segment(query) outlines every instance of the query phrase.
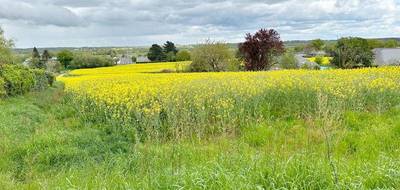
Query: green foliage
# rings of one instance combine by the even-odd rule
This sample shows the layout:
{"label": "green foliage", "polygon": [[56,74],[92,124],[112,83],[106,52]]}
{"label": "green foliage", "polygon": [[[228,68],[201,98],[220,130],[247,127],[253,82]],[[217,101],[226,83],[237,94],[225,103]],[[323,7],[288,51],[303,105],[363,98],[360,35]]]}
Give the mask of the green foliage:
{"label": "green foliage", "polygon": [[233,54],[229,49],[228,44],[220,42],[215,42],[208,40],[204,44],[200,44],[193,49],[191,56],[192,62],[189,67],[190,71],[197,72],[212,72],[227,71],[231,70],[230,68],[238,67],[239,65],[238,61],[235,58]]}
{"label": "green foliage", "polygon": [[3,78],[1,76],[0,79],[0,98],[2,98],[6,96],[7,94],[5,87],[6,84]]}
{"label": "green foliage", "polygon": [[325,44],[323,40],[319,39],[314,39],[316,40],[312,40],[310,44],[313,49],[317,51],[319,51],[323,49],[324,45]]}
{"label": "green foliage", "polygon": [[171,62],[175,62],[176,60],[176,56],[174,52],[170,52],[166,53],[166,61]]}
{"label": "green foliage", "polygon": [[[242,129],[238,129],[238,134],[229,134],[225,136],[211,137],[205,140],[195,139],[191,141],[151,142],[135,145],[133,132],[121,127],[85,120],[64,95],[62,84],[42,92],[14,98],[1,102],[0,123],[0,184],[3,189],[86,189],[261,189],[396,189],[400,186],[399,171],[400,173],[399,132],[400,120],[398,111],[393,110],[386,113],[351,113],[335,123],[337,127],[328,130],[331,141],[326,141],[320,126],[316,126],[315,120],[306,119],[303,123],[289,119],[268,119],[268,124],[261,124],[257,121],[251,122]],[[334,155],[331,163],[327,157],[326,142],[329,142]],[[338,183],[335,182],[330,163],[336,167],[338,172]]]}
{"label": "green foliage", "polygon": [[7,95],[11,96],[23,94],[30,91],[34,86],[35,84],[35,77],[33,73],[27,68],[23,66],[15,65],[6,65],[8,64],[1,66],[0,73],[0,77],[2,77],[5,81],[5,88],[7,92]]}
{"label": "green foliage", "polygon": [[171,52],[172,52],[173,56],[174,54],[175,56],[178,51],[174,43],[169,41],[168,41],[164,44],[163,49],[165,54],[167,54]]}
{"label": "green foliage", "polygon": [[12,40],[9,40],[4,37],[4,32],[0,27],[0,65],[11,63],[15,62],[14,61],[14,57],[11,49],[14,45],[14,44]]}
{"label": "green foliage", "polygon": [[57,73],[59,73],[61,71],[62,67],[63,67],[59,61],[55,61],[51,60],[47,62],[46,66],[46,70],[50,72]]}
{"label": "green foliage", "polygon": [[319,65],[323,65],[324,59],[324,57],[322,56],[316,56],[315,59],[315,63],[317,63]]}
{"label": "green foliage", "polygon": [[367,42],[368,40],[368,44],[371,50],[372,49],[377,48],[381,48],[385,47],[385,43],[381,40],[373,39],[368,39]]}
{"label": "green foliage", "polygon": [[88,68],[105,67],[114,65],[114,62],[112,58],[107,56],[95,55],[94,55],[87,53],[81,53],[75,55],[72,61],[68,67],[70,69]]}
{"label": "green foliage", "polygon": [[256,147],[264,146],[268,143],[267,142],[271,140],[273,133],[272,128],[271,130],[268,126],[256,125],[257,126],[253,126],[245,128],[242,132],[243,132],[242,137],[244,141],[245,142],[250,145]]}
{"label": "green foliage", "polygon": [[136,63],[137,61],[137,57],[136,56],[132,56],[131,58],[133,63]]}
{"label": "green foliage", "polygon": [[162,47],[156,44],[153,44],[151,48],[150,48],[147,56],[150,60],[154,62],[158,62],[165,61],[166,57],[165,53],[164,52]]}
{"label": "green foliage", "polygon": [[54,82],[56,81],[56,77],[54,73],[52,72],[46,71],[45,74],[46,77],[49,85],[52,86],[53,86]]}
{"label": "green foliage", "polygon": [[385,48],[395,48],[399,47],[399,44],[397,40],[391,39],[392,40],[387,40],[385,43]]}
{"label": "green foliage", "polygon": [[72,52],[68,50],[64,50],[60,51],[57,55],[57,58],[58,60],[64,67],[66,69],[68,68],[71,62],[74,58],[74,56]]}
{"label": "green foliage", "polygon": [[347,69],[354,68],[364,67],[368,67],[372,66],[374,56],[366,39],[355,37],[349,37],[347,38],[342,38],[338,40],[332,63],[338,67]]}
{"label": "green foliage", "polygon": [[45,71],[41,69],[31,69],[32,74],[33,72],[34,79],[34,83],[33,90],[40,91],[45,89],[48,88],[49,84],[49,80]]}
{"label": "green foliage", "polygon": [[298,61],[295,56],[294,53],[290,52],[286,52],[280,59],[279,63],[280,65],[283,69],[294,69],[298,68],[298,63],[299,65]]}
{"label": "green foliage", "polygon": [[31,61],[29,66],[32,68],[41,69],[45,69],[46,67],[46,62],[45,62],[39,58],[32,57]]}
{"label": "green foliage", "polygon": [[180,50],[176,55],[176,60],[179,61],[187,61],[191,60],[191,55],[189,51],[185,50]]}

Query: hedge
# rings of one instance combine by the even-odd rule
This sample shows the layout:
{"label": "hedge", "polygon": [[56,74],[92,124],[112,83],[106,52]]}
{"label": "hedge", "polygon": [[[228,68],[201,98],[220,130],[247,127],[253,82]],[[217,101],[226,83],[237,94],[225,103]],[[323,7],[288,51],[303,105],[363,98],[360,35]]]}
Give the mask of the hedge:
{"label": "hedge", "polygon": [[32,90],[43,90],[49,86],[51,80],[55,80],[53,75],[52,77],[43,70],[35,69],[28,69],[27,67],[20,65],[5,64],[0,67],[0,96],[11,96],[20,95],[28,92]]}
{"label": "hedge", "polygon": [[5,97],[7,93],[5,87],[5,83],[4,79],[0,77],[0,98],[1,98]]}

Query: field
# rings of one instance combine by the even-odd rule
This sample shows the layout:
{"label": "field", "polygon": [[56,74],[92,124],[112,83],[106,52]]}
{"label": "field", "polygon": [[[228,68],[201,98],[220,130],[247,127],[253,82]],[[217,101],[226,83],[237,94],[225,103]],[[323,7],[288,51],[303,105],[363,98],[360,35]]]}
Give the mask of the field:
{"label": "field", "polygon": [[[330,65],[332,58],[333,57],[322,57],[322,65],[326,66],[329,65]],[[317,57],[312,57],[310,58],[307,59],[312,62],[316,62]]]}
{"label": "field", "polygon": [[6,189],[252,189],[397,189],[400,185],[400,84],[400,67],[316,71],[300,70],[261,72],[184,73],[166,73],[176,68],[176,63],[156,63],[76,70],[59,77],[57,85],[47,91],[9,99],[0,102],[0,185]]}

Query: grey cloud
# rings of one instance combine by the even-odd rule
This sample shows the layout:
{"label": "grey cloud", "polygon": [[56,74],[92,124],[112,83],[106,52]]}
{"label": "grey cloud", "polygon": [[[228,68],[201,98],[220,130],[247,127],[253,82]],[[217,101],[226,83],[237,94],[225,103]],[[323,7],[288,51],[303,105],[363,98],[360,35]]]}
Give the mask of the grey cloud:
{"label": "grey cloud", "polygon": [[[0,0],[0,24],[12,31],[17,39],[22,39],[20,44],[24,45],[29,43],[25,36],[29,33],[37,36],[39,32],[48,31],[48,38],[44,44],[57,44],[63,38],[62,42],[70,41],[74,44],[83,45],[95,45],[99,42],[114,45],[129,43],[133,45],[143,43],[151,44],[155,41],[162,41],[170,38],[182,43],[192,43],[205,38],[225,39],[239,42],[247,32],[253,32],[261,27],[276,28],[286,40],[291,39],[302,39],[316,37],[333,38],[339,35],[362,35],[366,36],[387,35],[394,35],[399,32],[400,6],[399,0],[254,0],[113,0]],[[37,41],[43,41],[42,36],[38,36]]]}

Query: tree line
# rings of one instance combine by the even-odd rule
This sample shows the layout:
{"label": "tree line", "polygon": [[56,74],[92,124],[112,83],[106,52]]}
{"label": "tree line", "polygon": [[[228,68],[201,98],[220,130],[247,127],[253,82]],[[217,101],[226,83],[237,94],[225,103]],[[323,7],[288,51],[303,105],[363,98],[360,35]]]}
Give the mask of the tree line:
{"label": "tree line", "polygon": [[150,48],[148,53],[147,56],[152,62],[162,62],[169,61],[167,62],[183,61],[187,61],[191,59],[191,57],[189,51],[185,50],[178,50],[174,43],[170,41],[168,41],[162,46],[161,46],[157,44],[153,44]]}

